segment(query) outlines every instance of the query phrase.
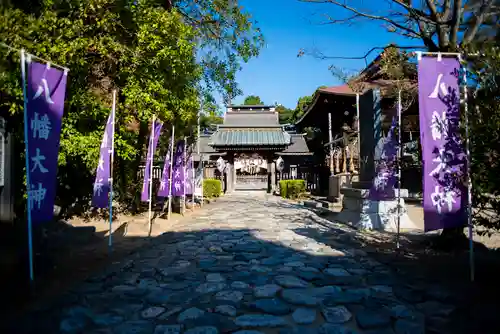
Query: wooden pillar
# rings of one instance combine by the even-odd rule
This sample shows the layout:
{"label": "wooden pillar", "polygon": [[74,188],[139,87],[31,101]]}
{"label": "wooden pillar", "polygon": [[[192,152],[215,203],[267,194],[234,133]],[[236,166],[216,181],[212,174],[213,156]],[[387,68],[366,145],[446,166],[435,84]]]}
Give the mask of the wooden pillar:
{"label": "wooden pillar", "polygon": [[235,190],[236,190],[237,179],[237,175],[235,166],[234,162],[235,160],[234,153],[230,153],[232,157],[233,164],[232,165],[232,189]]}
{"label": "wooden pillar", "polygon": [[268,179],[267,192],[272,194],[275,188],[276,178],[276,171],[275,167],[274,154],[271,152],[267,152],[267,153],[262,155],[266,157],[267,163],[267,169]]}
{"label": "wooden pillar", "polygon": [[234,177],[233,179],[234,171],[234,157],[232,154],[228,154],[227,156],[225,172],[226,182],[226,192],[229,193],[233,192],[235,187],[234,186]]}

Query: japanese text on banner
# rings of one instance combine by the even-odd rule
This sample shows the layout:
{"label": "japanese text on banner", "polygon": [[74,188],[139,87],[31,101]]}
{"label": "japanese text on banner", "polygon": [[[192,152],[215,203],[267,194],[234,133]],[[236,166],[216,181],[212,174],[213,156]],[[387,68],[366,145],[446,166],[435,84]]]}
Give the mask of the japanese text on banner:
{"label": "japanese text on banner", "polygon": [[52,68],[48,65],[30,61],[28,66],[27,91],[27,116],[29,133],[27,137],[28,142],[29,180],[30,178],[29,194],[32,222],[34,224],[50,221],[53,217],[56,188],[57,165],[60,140],[61,125],[64,109],[64,105],[67,77],[67,72]]}

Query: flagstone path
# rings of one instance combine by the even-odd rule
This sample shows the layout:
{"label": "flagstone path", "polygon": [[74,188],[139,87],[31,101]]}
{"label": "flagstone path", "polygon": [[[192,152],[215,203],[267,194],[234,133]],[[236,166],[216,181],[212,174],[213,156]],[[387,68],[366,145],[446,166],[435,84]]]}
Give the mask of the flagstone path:
{"label": "flagstone path", "polygon": [[[165,234],[155,239],[151,246],[103,273],[90,278],[38,318],[31,318],[36,325],[36,333],[43,333],[196,334],[236,333],[241,334],[276,333],[324,334],[375,333],[424,334],[426,325],[441,326],[434,333],[446,333],[446,318],[455,309],[445,301],[449,297],[444,291],[410,283],[397,275],[384,265],[370,258],[363,250],[352,248],[340,235],[349,228],[334,224],[335,233],[330,233],[323,220],[307,210],[262,193],[248,192],[229,195],[204,208],[174,232]],[[27,332],[21,329],[25,324],[20,324],[18,333]]]}

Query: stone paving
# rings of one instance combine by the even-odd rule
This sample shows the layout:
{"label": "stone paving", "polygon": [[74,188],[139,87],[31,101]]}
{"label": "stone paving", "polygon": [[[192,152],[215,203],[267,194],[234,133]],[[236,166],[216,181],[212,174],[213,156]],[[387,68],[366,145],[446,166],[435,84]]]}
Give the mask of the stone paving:
{"label": "stone paving", "polygon": [[[63,302],[51,310],[50,325],[37,324],[39,333],[195,334],[235,333],[240,334],[278,333],[352,334],[356,333],[377,334],[387,333],[418,334],[426,332],[426,322],[446,324],[446,319],[454,308],[442,300],[446,297],[435,292],[429,296],[423,293],[422,287],[412,286],[399,279],[386,266],[371,259],[363,250],[350,248],[347,243],[335,242],[335,248],[330,247],[333,239],[319,217],[307,210],[265,194],[248,192],[229,195],[206,207],[194,217],[183,223],[181,230],[165,234],[155,239],[151,246],[103,273],[90,278],[64,298]],[[447,333],[445,324],[436,332]],[[338,224],[337,229],[348,228]]]}

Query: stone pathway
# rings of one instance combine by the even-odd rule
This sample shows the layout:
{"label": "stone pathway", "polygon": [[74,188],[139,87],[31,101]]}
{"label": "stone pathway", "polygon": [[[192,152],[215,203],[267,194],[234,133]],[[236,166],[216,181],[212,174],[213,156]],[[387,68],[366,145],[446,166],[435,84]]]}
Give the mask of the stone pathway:
{"label": "stone pathway", "polygon": [[242,334],[277,333],[325,334],[374,333],[424,334],[426,320],[442,325],[435,333],[446,333],[446,318],[453,310],[437,292],[433,298],[425,296],[421,287],[408,285],[404,280],[400,280],[386,267],[370,258],[362,250],[350,248],[346,243],[336,242],[321,223],[322,219],[302,208],[265,194],[254,192],[238,193],[223,198],[205,208],[182,226],[173,226],[178,231],[165,234],[155,239],[151,246],[103,273],[89,279],[65,297],[57,306],[50,309],[36,325],[37,333],[197,334],[235,333]]}

